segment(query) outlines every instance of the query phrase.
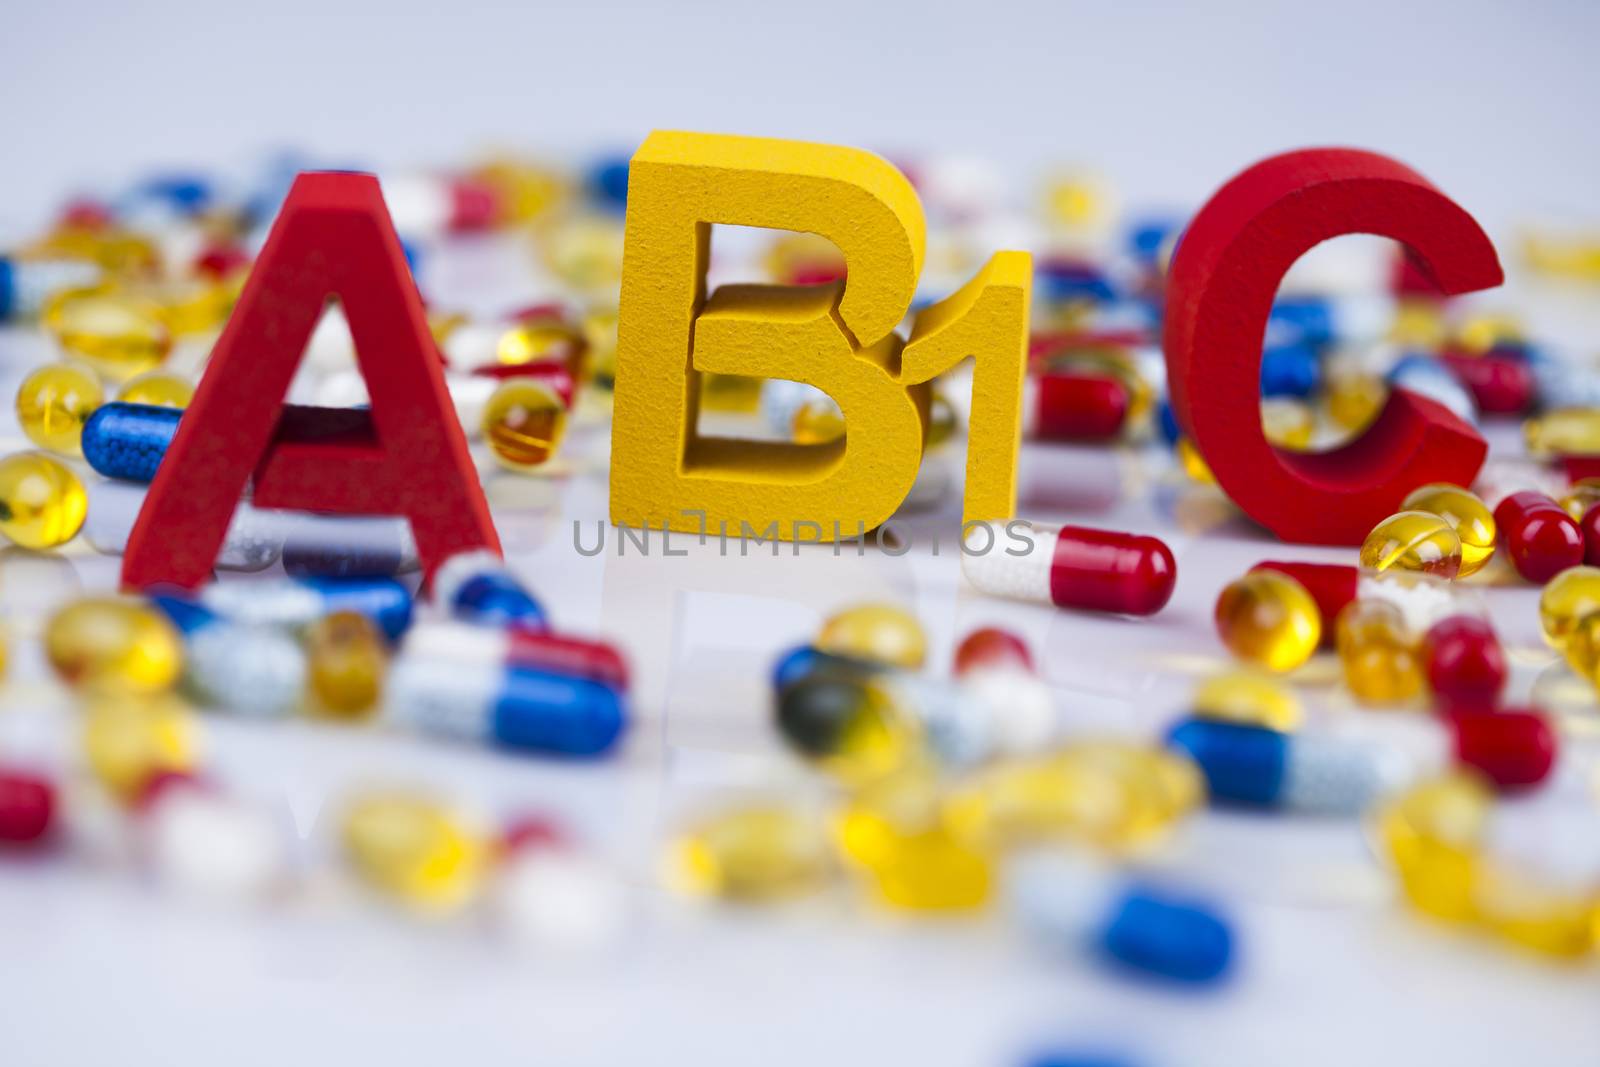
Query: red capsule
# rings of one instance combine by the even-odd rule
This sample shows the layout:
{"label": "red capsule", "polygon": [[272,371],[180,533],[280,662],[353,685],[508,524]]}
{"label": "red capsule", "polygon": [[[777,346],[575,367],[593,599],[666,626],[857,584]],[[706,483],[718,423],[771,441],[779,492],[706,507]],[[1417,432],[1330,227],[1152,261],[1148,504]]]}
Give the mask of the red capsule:
{"label": "red capsule", "polygon": [[1584,554],[1584,562],[1592,566],[1600,566],[1600,504],[1586,510],[1579,524],[1585,547]]}
{"label": "red capsule", "polygon": [[1453,712],[1444,716],[1454,735],[1455,757],[1457,762],[1480,771],[1498,787],[1507,791],[1536,785],[1549,774],[1557,754],[1557,741],[1553,730],[1541,715],[1526,711],[1503,711],[1489,713]]}
{"label": "red capsule", "polygon": [[450,211],[449,228],[456,232],[470,232],[490,229],[499,224],[504,217],[503,202],[499,191],[493,184],[469,177],[456,177],[449,182]]}
{"label": "red capsule", "polygon": [[1491,353],[1476,356],[1450,353],[1442,355],[1442,362],[1472,395],[1480,411],[1486,415],[1521,415],[1533,405],[1535,384],[1532,372],[1525,360],[1513,356]]}
{"label": "red capsule", "polygon": [[1345,607],[1358,597],[1359,569],[1353,565],[1339,564],[1324,564],[1296,561],[1262,561],[1251,568],[1252,571],[1266,569],[1275,570],[1296,579],[1306,588],[1317,605],[1322,625],[1322,645],[1332,647],[1336,639],[1338,617]]}
{"label": "red capsule", "polygon": [[246,270],[251,264],[251,258],[243,247],[231,241],[213,241],[204,247],[192,262],[192,269],[197,273],[216,280],[222,280]]}
{"label": "red capsule", "polygon": [[1543,584],[1565,569],[1580,564],[1584,557],[1584,537],[1577,524],[1554,500],[1540,492],[1527,490],[1508,495],[1495,509],[1494,518],[1513,566],[1528,581]]}
{"label": "red capsule", "polygon": [[1126,421],[1130,400],[1127,388],[1113,376],[1082,372],[1052,372],[1030,379],[1024,401],[1024,434],[1031,439],[1055,441],[1105,441],[1115,439],[1122,431]]}
{"label": "red capsule", "polygon": [[562,847],[568,843],[568,837],[560,825],[547,817],[538,815],[518,816],[510,821],[501,836],[502,851],[507,854],[527,849]]}
{"label": "red capsule", "polygon": [[55,809],[55,793],[53,785],[48,781],[35,775],[18,771],[0,771],[0,844],[32,844],[44,838],[51,826]]}
{"label": "red capsule", "polygon": [[483,366],[471,371],[474,376],[491,378],[502,381],[514,378],[526,378],[536,380],[549,387],[561,401],[564,407],[570,410],[575,393],[575,384],[571,371],[564,364],[548,362],[525,364],[500,364]]}
{"label": "red capsule", "polygon": [[987,627],[972,631],[956,648],[954,660],[954,673],[959,676],[977,668],[1015,668],[1031,673],[1035,670],[1031,654],[1026,644],[1009,631],[993,627]]}
{"label": "red capsule", "polygon": [[1508,670],[1505,655],[1491,626],[1483,620],[1472,616],[1452,616],[1441,621],[1430,629],[1424,638],[1424,660],[1429,681],[1436,699],[1442,708],[1453,710],[1489,711],[1496,707],[1507,678]]}
{"label": "red capsule", "polygon": [[1049,597],[1056,606],[1147,616],[1158,611],[1169,601],[1176,582],[1176,564],[1168,545],[1155,537],[1069,526],[1057,532],[1049,573]]}

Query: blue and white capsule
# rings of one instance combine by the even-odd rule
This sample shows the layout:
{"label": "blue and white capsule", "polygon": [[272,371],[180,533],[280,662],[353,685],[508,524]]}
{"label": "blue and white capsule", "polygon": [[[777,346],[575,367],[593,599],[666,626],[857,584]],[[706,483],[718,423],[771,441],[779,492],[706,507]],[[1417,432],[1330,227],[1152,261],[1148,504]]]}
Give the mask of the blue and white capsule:
{"label": "blue and white capsule", "polygon": [[100,282],[103,272],[98,266],[84,261],[19,259],[0,255],[0,323],[37,317],[50,297],[65,290],[94,286]]}
{"label": "blue and white capsule", "polygon": [[131,482],[148,483],[152,480],[177,430],[183,410],[164,406],[110,402],[99,407],[84,424],[81,441],[85,459],[93,469],[105,477]]}
{"label": "blue and white capsule", "polygon": [[1190,717],[1178,723],[1168,734],[1167,745],[1192,757],[1205,775],[1211,800],[1225,804],[1333,815],[1360,814],[1375,798],[1402,787],[1416,776],[1416,763],[1407,751],[1366,741],[1312,734],[1288,734],[1263,727]]}
{"label": "blue and white capsule", "polygon": [[306,686],[307,663],[304,651],[293,637],[276,627],[236,622],[221,615],[192,599],[175,595],[157,595],[151,599],[182,634],[185,645],[185,686],[204,705],[255,717],[277,717],[290,713],[300,702]]}
{"label": "blue and white capsule", "polygon": [[1273,304],[1269,316],[1266,340],[1267,345],[1298,343],[1321,347],[1331,343],[1371,341],[1384,337],[1394,317],[1395,300],[1387,295],[1281,295]]}
{"label": "blue and white capsule", "polygon": [[391,642],[397,640],[410,624],[413,611],[412,596],[404,585],[391,577],[333,578],[317,577],[214,583],[203,590],[200,601],[204,606],[235,621],[298,630],[323,617],[338,611],[354,611],[368,616]]}
{"label": "blue and white capsule", "polygon": [[1200,984],[1218,981],[1228,973],[1234,957],[1234,935],[1229,921],[1209,902],[1160,888],[1125,881],[1108,866],[1089,857],[1070,853],[1044,852],[1025,855],[1007,866],[1007,890],[1022,924],[1040,940],[1070,951],[1094,953],[1126,969],[1177,982]]}
{"label": "blue and white capsule", "polygon": [[337,515],[317,515],[288,518],[280,524],[283,532],[282,557],[285,570],[295,577],[359,578],[389,577],[414,571],[419,567],[418,553],[409,522],[393,516]]}
{"label": "blue and white capsule", "polygon": [[432,600],[458,620],[479,625],[541,629],[548,628],[547,618],[542,606],[497,554],[486,550],[474,550],[453,555],[436,569],[432,580]]}
{"label": "blue and white capsule", "polygon": [[600,756],[612,748],[628,724],[622,697],[612,687],[592,679],[520,667],[405,656],[396,660],[385,689],[390,696],[385,714],[389,722],[430,735],[503,746],[512,749],[580,757]]}

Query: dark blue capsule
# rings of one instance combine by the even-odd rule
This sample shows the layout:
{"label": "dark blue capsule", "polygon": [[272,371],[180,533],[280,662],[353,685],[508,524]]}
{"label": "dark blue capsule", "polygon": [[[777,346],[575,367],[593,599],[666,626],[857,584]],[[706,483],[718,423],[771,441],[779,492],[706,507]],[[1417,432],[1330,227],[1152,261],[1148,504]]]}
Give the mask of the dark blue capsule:
{"label": "dark blue capsule", "polygon": [[1276,806],[1282,796],[1289,753],[1289,736],[1267,728],[1192,717],[1181,722],[1168,733],[1167,745],[1185,751],[1198,765],[1206,778],[1210,795],[1214,800],[1265,807]]}
{"label": "dark blue capsule", "polygon": [[600,204],[620,211],[626,206],[629,171],[629,159],[624,156],[602,158],[592,166],[587,176],[587,184],[593,198]]}
{"label": "dark blue capsule", "polygon": [[541,604],[508,572],[495,570],[473,575],[460,585],[450,605],[453,613],[459,618],[476,623],[497,626],[513,625],[541,629],[547,627],[547,617]]}
{"label": "dark blue capsule", "polygon": [[324,615],[340,611],[355,611],[367,615],[391,641],[397,640],[410,625],[414,601],[407,587],[397,580],[387,577],[358,577],[354,578],[308,577],[297,580],[322,598]]}
{"label": "dark blue capsule", "polygon": [[1163,397],[1158,404],[1158,423],[1164,441],[1170,446],[1175,446],[1182,433],[1174,410],[1168,398]]}
{"label": "dark blue capsule", "polygon": [[1269,318],[1269,328],[1274,327],[1286,331],[1305,343],[1315,345],[1324,345],[1336,338],[1336,326],[1332,306],[1325,298],[1309,296],[1295,297],[1280,297],[1272,306]]}
{"label": "dark blue capsule", "polygon": [[1212,982],[1225,974],[1233,957],[1233,939],[1229,925],[1202,902],[1174,898],[1152,889],[1134,888],[1119,900],[1099,939],[1099,949],[1121,964],[1145,973],[1179,981],[1197,983]]}
{"label": "dark blue capsule", "polygon": [[82,450],[87,463],[102,476],[129,481],[147,483],[153,479],[160,463],[177,430],[182,410],[171,407],[113,402],[100,406],[85,423],[81,439]]}
{"label": "dark blue capsule", "polygon": [[1127,249],[1139,263],[1147,268],[1156,265],[1162,248],[1170,236],[1177,232],[1181,226],[1181,220],[1170,218],[1147,218],[1135,222],[1127,232]]}
{"label": "dark blue capsule", "polygon": [[5,256],[0,256],[0,322],[4,322],[10,317],[14,310],[16,302],[16,290],[15,269],[11,260]]}
{"label": "dark blue capsule", "polygon": [[170,622],[186,637],[217,623],[222,617],[192,598],[173,594],[159,594],[151,597],[151,602],[166,615]]}
{"label": "dark blue capsule", "polygon": [[1107,275],[1092,265],[1074,262],[1046,262],[1038,268],[1037,275],[1045,299],[1050,302],[1089,301],[1100,303],[1109,302],[1115,298],[1115,291]]}
{"label": "dark blue capsule", "polygon": [[775,690],[780,692],[797,681],[823,670],[857,674],[875,674],[884,670],[882,665],[863,660],[824,651],[808,644],[798,646],[784,653],[775,664],[772,677]]}
{"label": "dark blue capsule", "polygon": [[1306,344],[1282,344],[1269,346],[1263,351],[1261,375],[1261,394],[1265,397],[1277,397],[1281,396],[1308,397],[1319,388],[1321,373],[1320,361],[1315,350]]}
{"label": "dark blue capsule", "polygon": [[491,712],[491,729],[494,740],[505,747],[582,756],[601,755],[615,743],[627,724],[620,695],[608,685],[589,679],[522,668],[505,669]]}

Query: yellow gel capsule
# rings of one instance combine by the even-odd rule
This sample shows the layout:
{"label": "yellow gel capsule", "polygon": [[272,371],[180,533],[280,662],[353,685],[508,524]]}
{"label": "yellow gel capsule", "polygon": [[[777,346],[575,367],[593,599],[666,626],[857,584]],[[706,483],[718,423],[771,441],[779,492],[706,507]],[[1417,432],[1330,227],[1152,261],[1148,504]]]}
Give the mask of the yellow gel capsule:
{"label": "yellow gel capsule", "polygon": [[501,384],[491,396],[484,409],[482,417],[483,434],[495,459],[503,466],[514,471],[533,471],[545,464],[556,452],[564,435],[566,423],[566,410],[557,394],[541,382],[525,378],[512,378]]}
{"label": "yellow gel capsule", "polygon": [[375,709],[379,701],[388,664],[388,653],[384,638],[366,614],[353,611],[338,611],[317,620],[306,630],[307,671],[313,711],[327,717],[341,719],[362,719]]}
{"label": "yellow gel capsule", "polygon": [[1600,611],[1592,611],[1578,618],[1567,631],[1561,650],[1568,665],[1581,677],[1600,687]]}
{"label": "yellow gel capsule", "polygon": [[1315,427],[1314,416],[1310,407],[1301,401],[1284,397],[1266,398],[1260,402],[1263,432],[1269,442],[1278,447],[1301,451],[1309,449]]}
{"label": "yellow gel capsule", "polygon": [[1590,508],[1600,501],[1600,478],[1588,477],[1577,480],[1571,485],[1566,493],[1558,501],[1561,505],[1575,521],[1581,521]]}
{"label": "yellow gel capsule", "polygon": [[1475,886],[1479,871],[1479,851],[1493,802],[1489,788],[1476,777],[1454,774],[1419,784],[1383,805],[1376,820],[1376,833],[1399,878],[1404,893],[1415,908],[1428,915],[1455,922],[1470,922],[1476,917]]}
{"label": "yellow gel capsule", "polygon": [[1351,432],[1363,429],[1375,419],[1387,400],[1389,392],[1387,385],[1379,376],[1363,374],[1345,374],[1331,377],[1328,383],[1325,398],[1329,417],[1336,426]]}
{"label": "yellow gel capsule", "polygon": [[1155,838],[1204,800],[1204,790],[1199,771],[1190,760],[1152,748],[1113,742],[1080,743],[1046,756],[996,765],[955,789],[946,803],[946,820],[953,831],[980,844],[1006,846],[1059,838],[1079,839],[1116,851],[1132,850]]}
{"label": "yellow gel capsule", "polygon": [[66,544],[80,531],[87,513],[87,496],[79,477],[63,463],[41,453],[19,453],[0,459],[0,533],[23,548],[46,549]]}
{"label": "yellow gel capsule", "polygon": [[1187,477],[1198,483],[1208,485],[1215,484],[1215,478],[1198,449],[1188,437],[1180,437],[1176,444],[1176,453],[1182,470]]}
{"label": "yellow gel capsule", "polygon": [[1543,587],[1539,602],[1539,615],[1542,632],[1548,644],[1559,650],[1564,647],[1569,635],[1579,621],[1586,616],[1600,610],[1600,567],[1579,565],[1560,572]]}
{"label": "yellow gel capsule", "polygon": [[564,199],[570,191],[569,182],[560,174],[535,162],[508,158],[499,158],[486,162],[472,171],[473,178],[495,188],[507,222],[522,223],[531,221],[545,214]]}
{"label": "yellow gel capsule", "polygon": [[154,371],[136,377],[123,384],[117,395],[117,400],[121,402],[185,409],[192,399],[196,387],[185,377],[168,371]]}
{"label": "yellow gel capsule", "polygon": [[107,378],[122,381],[152,369],[165,360],[173,342],[159,306],[144,298],[114,291],[94,290],[73,290],[52,299],[44,309],[43,321],[66,353],[82,361]]}
{"label": "yellow gel capsule", "polygon": [[1394,704],[1413,700],[1422,693],[1425,685],[1425,672],[1419,640],[1407,630],[1404,619],[1397,607],[1387,601],[1373,600],[1355,600],[1341,612],[1337,624],[1337,648],[1346,685],[1359,702],[1370,704]]}
{"label": "yellow gel capsule", "polygon": [[49,619],[44,636],[47,658],[62,680],[72,687],[115,693],[153,693],[171,688],[181,675],[183,662],[181,638],[163,613],[147,605],[120,597],[92,597],[70,603]]}
{"label": "yellow gel capsule", "polygon": [[588,363],[593,379],[608,389],[613,385],[615,376],[618,329],[618,308],[614,303],[590,308],[584,315],[582,327],[589,354]]}
{"label": "yellow gel capsule", "polygon": [[158,309],[162,320],[175,337],[188,337],[220,330],[231,314],[245,279],[243,274],[224,281],[202,276],[166,280],[138,285],[125,291],[148,301]]}
{"label": "yellow gel capsule", "polygon": [[16,409],[19,425],[33,443],[53,452],[69,456],[81,456],[81,435],[84,424],[103,401],[103,393],[98,378],[85,369],[67,364],[51,364],[37,368],[25,377],[16,395]]}
{"label": "yellow gel capsule", "polygon": [[1523,421],[1523,432],[1528,451],[1535,456],[1564,455],[1584,455],[1600,453],[1600,408],[1579,407],[1553,410]]}
{"label": "yellow gel capsule", "polygon": [[1465,577],[1477,572],[1487,565],[1495,552],[1497,528],[1491,511],[1481,499],[1467,489],[1448,483],[1432,483],[1420,487],[1409,494],[1402,503],[1402,511],[1420,511],[1439,516],[1455,530],[1461,545],[1461,563],[1457,577]]}
{"label": "yellow gel capsule", "polygon": [[83,751],[91,771],[107,790],[122,800],[133,801],[152,780],[164,774],[191,772],[197,764],[198,728],[194,713],[172,694],[155,694],[136,697],[106,695],[96,698],[86,709],[83,724]]}
{"label": "yellow gel capsule", "polygon": [[763,380],[757,377],[707,372],[700,375],[700,401],[703,410],[726,413],[750,413],[759,410]]}
{"label": "yellow gel capsule", "polygon": [[718,815],[691,829],[675,843],[670,856],[669,880],[679,891],[737,902],[758,903],[804,895],[824,886],[833,868],[827,835],[820,821],[808,814],[781,807],[755,807]]}
{"label": "yellow gel capsule", "polygon": [[1479,355],[1484,354],[1505,343],[1520,343],[1524,337],[1520,322],[1516,317],[1502,314],[1484,314],[1467,318],[1456,331],[1456,345],[1467,354]]}
{"label": "yellow gel capsule", "polygon": [[30,250],[50,258],[79,259],[97,263],[110,275],[132,277],[146,276],[160,267],[161,256],[154,243],[143,235],[127,230],[108,227],[63,226],[57,229]]}
{"label": "yellow gel capsule", "polygon": [[792,438],[796,444],[823,444],[843,438],[846,431],[843,417],[834,401],[823,399],[816,399],[804,402],[796,411],[793,417]]}
{"label": "yellow gel capsule", "polygon": [[915,616],[894,605],[868,604],[851,608],[834,615],[825,622],[815,643],[820,650],[910,669],[921,668],[926,655],[926,639],[923,629]]}
{"label": "yellow gel capsule", "polygon": [[1600,895],[1575,889],[1542,885],[1519,870],[1491,859],[1481,863],[1474,885],[1474,905],[1479,921],[1491,931],[1513,943],[1545,955],[1566,959],[1575,959],[1589,955],[1595,948],[1594,920],[1600,905]]}
{"label": "yellow gel capsule", "polygon": [[1210,677],[1198,687],[1191,702],[1192,712],[1202,717],[1268,728],[1281,732],[1293,731],[1301,722],[1301,709],[1298,701],[1290,690],[1269,677],[1249,671],[1231,671]]}
{"label": "yellow gel capsule", "polygon": [[1399,302],[1388,332],[1389,339],[1405,349],[1438,349],[1444,342],[1447,335],[1447,326],[1439,305],[1436,301],[1406,299]]}
{"label": "yellow gel capsule", "polygon": [[1367,537],[1360,550],[1359,562],[1363,569],[1377,573],[1393,570],[1421,573],[1449,580],[1458,576],[1463,559],[1461,538],[1449,522],[1437,515],[1421,511],[1402,511],[1380,522]]}
{"label": "yellow gel capsule", "polygon": [[1321,617],[1314,599],[1300,582],[1278,571],[1262,570],[1249,573],[1225,587],[1217,599],[1214,615],[1217,631],[1225,646],[1238,658],[1276,672],[1289,671],[1305,663],[1315,651],[1321,639]]}
{"label": "yellow gel capsule", "polygon": [[624,241],[623,227],[620,220],[604,216],[588,215],[561,222],[544,231],[541,246],[545,265],[559,279],[575,289],[586,291],[608,289],[614,292],[620,284]]}
{"label": "yellow gel capsule", "polygon": [[346,811],[341,828],[345,854],[357,873],[371,886],[409,906],[425,912],[447,912],[465,905],[477,892],[485,876],[490,853],[487,843],[466,821],[448,807],[426,796],[400,792],[378,792],[360,797]]}
{"label": "yellow gel capsule", "polygon": [[930,775],[915,773],[900,776],[862,791],[841,812],[835,827],[841,851],[868,876],[880,900],[892,908],[913,911],[967,911],[983,907],[992,895],[995,876],[992,859],[988,851],[946,825],[937,788]]}
{"label": "yellow gel capsule", "polygon": [[1048,215],[1053,221],[1072,229],[1092,228],[1103,222],[1110,214],[1112,198],[1103,181],[1091,175],[1063,175],[1047,183],[1044,198]]}
{"label": "yellow gel capsule", "polygon": [[959,419],[954,407],[943,393],[935,391],[930,402],[928,426],[926,437],[926,448],[937,447],[953,439],[959,427]]}
{"label": "yellow gel capsule", "polygon": [[496,358],[502,365],[521,366],[539,363],[556,362],[566,367],[575,382],[582,382],[587,370],[587,341],[581,329],[556,314],[533,316],[503,333],[496,347]]}

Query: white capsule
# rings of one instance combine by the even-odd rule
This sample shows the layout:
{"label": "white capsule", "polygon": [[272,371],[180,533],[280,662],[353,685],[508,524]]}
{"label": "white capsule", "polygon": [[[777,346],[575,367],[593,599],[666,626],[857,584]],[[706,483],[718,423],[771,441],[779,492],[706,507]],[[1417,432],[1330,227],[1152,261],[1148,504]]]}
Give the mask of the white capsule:
{"label": "white capsule", "polygon": [[1053,698],[1049,688],[1042,680],[1030,672],[1012,667],[978,667],[963,673],[957,685],[987,708],[989,713],[989,747],[992,755],[1002,757],[1037,752],[1051,741],[1056,731],[1056,718]]}
{"label": "white capsule", "polygon": [[628,926],[627,898],[617,878],[593,860],[565,848],[521,848],[503,864],[491,900],[501,929],[519,944],[547,951],[577,952],[594,951],[616,943]]}
{"label": "white capsule", "polygon": [[[90,545],[106,555],[120,555],[125,552],[128,539],[146,496],[147,486],[106,479],[87,482],[89,506],[83,532]],[[216,563],[219,569],[237,571],[258,571],[272,565],[282,554],[283,538],[279,519],[271,513],[256,509],[246,502],[241,502],[236,508]]]}
{"label": "white capsule", "polygon": [[201,787],[176,784],[163,790],[143,817],[143,832],[152,873],[166,888],[196,897],[230,901],[250,901],[264,898],[283,884],[287,870],[285,842],[278,826],[265,813]]}

